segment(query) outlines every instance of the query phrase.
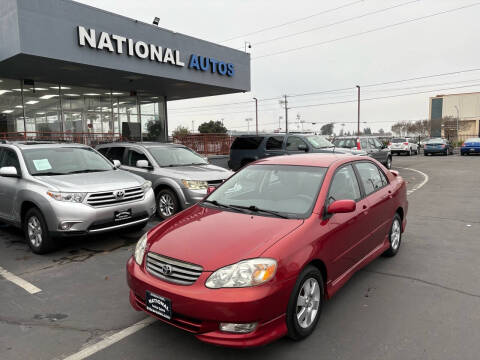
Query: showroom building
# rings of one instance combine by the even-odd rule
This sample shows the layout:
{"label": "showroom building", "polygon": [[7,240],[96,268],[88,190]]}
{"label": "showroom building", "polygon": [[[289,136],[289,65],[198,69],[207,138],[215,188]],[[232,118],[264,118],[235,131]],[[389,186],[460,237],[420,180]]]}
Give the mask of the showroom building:
{"label": "showroom building", "polygon": [[168,101],[250,91],[250,57],[247,53],[195,38],[68,0],[0,0],[0,139],[28,138],[85,141],[118,138],[166,141],[168,133],[168,116],[167,105]]}

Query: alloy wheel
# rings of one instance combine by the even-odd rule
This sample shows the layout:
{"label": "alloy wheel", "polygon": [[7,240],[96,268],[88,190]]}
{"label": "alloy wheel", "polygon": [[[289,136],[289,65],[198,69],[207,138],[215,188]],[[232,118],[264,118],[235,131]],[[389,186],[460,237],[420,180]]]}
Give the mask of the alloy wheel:
{"label": "alloy wheel", "polygon": [[174,201],[172,197],[168,194],[162,194],[159,199],[159,207],[160,211],[163,216],[168,217],[173,215],[175,206],[174,205]]}
{"label": "alloy wheel", "polygon": [[306,329],[306,328],[310,327],[315,320],[316,319],[320,304],[320,288],[318,282],[315,278],[308,278],[304,283],[298,295],[297,300],[297,309],[296,313],[298,325],[302,328]]}
{"label": "alloy wheel", "polygon": [[394,251],[398,249],[400,242],[401,232],[401,228],[399,220],[395,218],[392,226],[391,235],[390,240],[391,238],[391,246]]}
{"label": "alloy wheel", "polygon": [[387,160],[387,167],[386,165],[387,169],[391,169],[391,165],[392,161],[390,157],[388,157]]}
{"label": "alloy wheel", "polygon": [[28,229],[28,234],[29,240],[33,246],[39,248],[42,242],[43,231],[39,219],[35,216],[31,216],[28,221],[27,223]]}

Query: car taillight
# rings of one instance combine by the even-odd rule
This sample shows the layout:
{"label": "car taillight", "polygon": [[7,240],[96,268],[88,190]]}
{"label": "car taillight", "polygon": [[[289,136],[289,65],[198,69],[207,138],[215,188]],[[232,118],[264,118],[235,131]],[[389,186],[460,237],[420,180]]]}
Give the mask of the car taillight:
{"label": "car taillight", "polygon": [[462,147],[465,147],[466,146],[465,141],[462,145]]}
{"label": "car taillight", "polygon": [[389,141],[388,146],[391,146],[393,144],[390,142]]}
{"label": "car taillight", "polygon": [[359,140],[357,137],[357,150],[361,150],[360,138]]}
{"label": "car taillight", "polygon": [[405,145],[409,145],[409,143],[407,142],[402,143]]}

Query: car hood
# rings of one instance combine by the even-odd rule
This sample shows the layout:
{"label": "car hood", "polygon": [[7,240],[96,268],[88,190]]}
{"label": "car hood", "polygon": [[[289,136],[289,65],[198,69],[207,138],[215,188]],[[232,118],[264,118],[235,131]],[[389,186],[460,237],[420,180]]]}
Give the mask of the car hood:
{"label": "car hood", "polygon": [[95,192],[122,189],[139,186],[145,182],[145,180],[138,176],[122,170],[112,170],[110,171],[73,174],[69,175],[47,176],[35,176],[35,179],[41,182],[52,190],[56,191],[75,192]]}
{"label": "car hood", "polygon": [[276,242],[303,224],[303,219],[285,219],[273,217],[259,216],[236,212],[226,211],[195,205],[156,227],[149,232],[149,251],[186,262],[202,266],[205,271],[214,271],[220,268],[245,259],[258,257],[268,248]]}
{"label": "car hood", "polygon": [[231,176],[233,172],[218,166],[209,164],[207,165],[195,165],[172,167],[166,167],[162,168],[162,174],[168,171],[169,176],[189,180],[211,181],[212,180],[222,180],[226,179]]}
{"label": "car hood", "polygon": [[358,150],[355,148],[349,149],[351,148],[332,147],[331,148],[319,149],[317,149],[322,151],[320,152],[328,152],[344,154],[361,155],[366,155],[367,153],[363,150]]}

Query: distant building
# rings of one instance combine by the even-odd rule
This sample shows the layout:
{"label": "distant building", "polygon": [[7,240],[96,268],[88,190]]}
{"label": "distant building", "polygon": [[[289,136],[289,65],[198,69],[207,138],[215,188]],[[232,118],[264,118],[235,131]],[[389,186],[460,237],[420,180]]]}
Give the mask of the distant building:
{"label": "distant building", "polygon": [[478,136],[480,132],[479,124],[480,122],[480,92],[473,93],[451,94],[443,95],[439,95],[430,98],[429,113],[429,118],[431,121],[431,136],[434,137],[445,136],[445,129],[442,129],[442,118],[450,117],[459,119],[459,136]]}

